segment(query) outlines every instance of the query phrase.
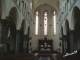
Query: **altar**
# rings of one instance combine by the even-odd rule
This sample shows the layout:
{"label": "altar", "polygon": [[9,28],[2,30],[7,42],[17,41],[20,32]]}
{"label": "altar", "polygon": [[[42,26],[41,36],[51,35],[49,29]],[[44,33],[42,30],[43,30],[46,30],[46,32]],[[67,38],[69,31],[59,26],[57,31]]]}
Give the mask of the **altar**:
{"label": "altar", "polygon": [[41,51],[52,51],[53,49],[52,39],[47,39],[46,37],[43,39],[39,39],[38,42],[38,50]]}

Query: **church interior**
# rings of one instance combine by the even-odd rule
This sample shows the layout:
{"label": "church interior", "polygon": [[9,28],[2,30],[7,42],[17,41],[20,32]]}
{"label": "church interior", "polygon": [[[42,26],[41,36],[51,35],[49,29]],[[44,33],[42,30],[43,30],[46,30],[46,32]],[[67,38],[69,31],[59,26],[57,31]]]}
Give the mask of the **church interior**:
{"label": "church interior", "polygon": [[80,6],[80,0],[0,0],[0,60],[79,60],[80,58],[80,25]]}

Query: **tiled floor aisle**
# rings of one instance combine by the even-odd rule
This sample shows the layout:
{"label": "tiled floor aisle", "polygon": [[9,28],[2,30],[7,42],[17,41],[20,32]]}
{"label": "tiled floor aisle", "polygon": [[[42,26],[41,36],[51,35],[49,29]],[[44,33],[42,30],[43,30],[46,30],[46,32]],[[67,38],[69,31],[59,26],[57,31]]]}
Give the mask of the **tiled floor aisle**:
{"label": "tiled floor aisle", "polygon": [[50,58],[48,57],[40,57],[40,59],[38,60],[50,60]]}

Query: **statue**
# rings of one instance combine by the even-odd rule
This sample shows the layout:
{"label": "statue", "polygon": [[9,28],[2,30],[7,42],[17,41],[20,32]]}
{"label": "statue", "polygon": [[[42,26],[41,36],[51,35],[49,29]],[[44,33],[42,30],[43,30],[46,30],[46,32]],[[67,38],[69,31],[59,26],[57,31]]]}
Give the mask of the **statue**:
{"label": "statue", "polygon": [[47,40],[46,36],[44,39],[45,40]]}

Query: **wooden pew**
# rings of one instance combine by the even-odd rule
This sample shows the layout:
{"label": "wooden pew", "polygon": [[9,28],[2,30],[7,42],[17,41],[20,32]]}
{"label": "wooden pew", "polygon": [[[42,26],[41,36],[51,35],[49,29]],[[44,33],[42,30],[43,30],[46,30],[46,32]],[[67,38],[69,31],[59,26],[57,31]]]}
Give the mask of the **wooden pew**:
{"label": "wooden pew", "polygon": [[80,60],[80,49],[77,50],[71,53],[66,53],[68,54],[64,55],[65,60]]}
{"label": "wooden pew", "polygon": [[38,59],[38,56],[34,56],[32,57],[24,57],[14,58],[11,60],[34,60]]}
{"label": "wooden pew", "polygon": [[34,60],[38,59],[38,55],[36,54],[30,54],[32,55],[23,56],[23,57],[14,58],[11,60]]}
{"label": "wooden pew", "polygon": [[78,54],[73,54],[75,55],[70,55],[63,58],[66,60],[80,60],[80,55]]}
{"label": "wooden pew", "polygon": [[30,58],[35,57],[39,54],[37,53],[33,53],[35,54],[31,53],[27,54],[28,53],[23,53],[21,54],[9,54],[2,57],[4,60],[13,60],[17,58],[25,58],[23,57]]}

